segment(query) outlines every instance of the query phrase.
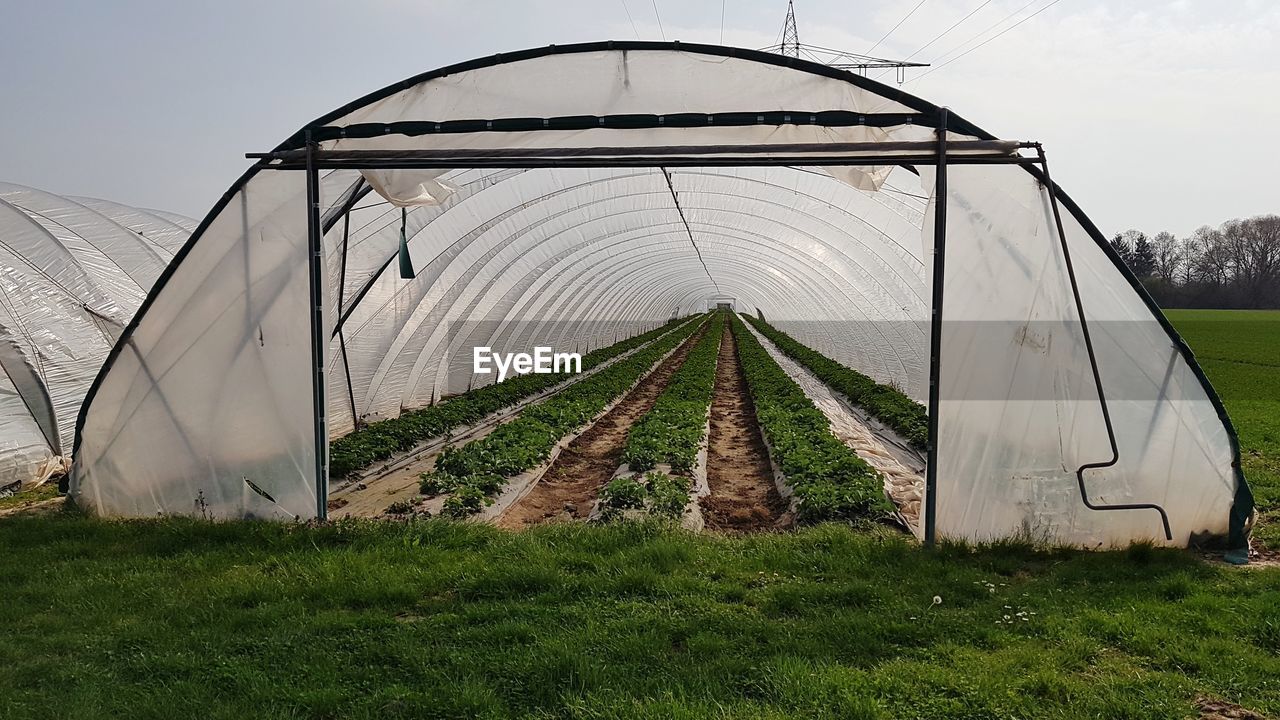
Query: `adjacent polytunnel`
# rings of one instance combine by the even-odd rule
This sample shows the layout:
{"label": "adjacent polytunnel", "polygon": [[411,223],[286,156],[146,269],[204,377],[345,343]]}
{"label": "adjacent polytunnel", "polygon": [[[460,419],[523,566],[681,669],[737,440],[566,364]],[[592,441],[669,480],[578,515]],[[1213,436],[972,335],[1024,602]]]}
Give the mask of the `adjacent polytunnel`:
{"label": "adjacent polytunnel", "polygon": [[930,405],[932,433],[924,535],[982,540],[1020,536],[1089,547],[1145,540],[1176,545],[1227,534],[1240,547],[1251,504],[1230,422],[1188,350],[1077,206],[1049,180],[1047,159],[1037,143],[996,139],[958,116],[893,88],[827,66],[748,50],[677,43],[611,42],[528,50],[449,66],[375,92],[309,124],[256,162],[221,200],[179,252],[115,347],[80,418],[72,491],[81,506],[106,515],[200,514],[215,517],[313,518],[326,512],[328,442],[360,424],[431,404],[489,380],[471,373],[472,349],[595,348],[729,298],[739,311],[756,310],[802,343]]}
{"label": "adjacent polytunnel", "polygon": [[61,473],[72,447],[76,415],[94,378],[119,335],[194,226],[192,220],[89,198],[66,197],[19,185],[0,183],[0,490],[40,482]]}

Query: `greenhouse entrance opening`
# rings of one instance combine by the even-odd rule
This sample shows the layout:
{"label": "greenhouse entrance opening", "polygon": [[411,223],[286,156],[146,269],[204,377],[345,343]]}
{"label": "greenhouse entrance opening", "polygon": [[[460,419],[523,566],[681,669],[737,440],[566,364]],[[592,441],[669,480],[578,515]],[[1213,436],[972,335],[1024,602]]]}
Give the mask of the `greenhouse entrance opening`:
{"label": "greenhouse entrance opening", "polygon": [[843,71],[741,49],[662,43],[604,43],[535,50],[460,64],[399,83],[311,123],[271,152],[249,154],[257,163],[217,205],[162,278],[99,376],[80,416],[72,493],[84,507],[106,514],[200,513],[216,517],[322,518],[330,511],[330,443],[356,429],[478,388],[469,371],[476,345],[503,352],[536,344],[585,353],[657,328],[692,307],[755,314],[800,343],[928,407],[925,474],[916,531],[927,543],[943,537],[986,540],[1015,536],[1094,548],[1143,540],[1180,545],[1220,536],[1239,548],[1251,505],[1231,424],[1188,350],[1082,212],[1052,181],[1045,153],[1038,143],[996,139],[948,110]]}
{"label": "greenhouse entrance opening", "polygon": [[[307,134],[304,148],[247,155],[270,163],[267,170],[300,171],[306,174],[308,247],[312,316],[314,392],[316,427],[316,515],[323,520],[327,516],[329,481],[326,382],[324,247],[325,222],[321,215],[321,172],[353,169],[363,175],[347,193],[349,201],[328,212],[330,228],[364,197],[363,185],[384,190],[392,182],[418,189],[451,171],[491,168],[501,171],[546,168],[657,168],[671,184],[673,168],[689,168],[700,172],[715,168],[785,167],[807,172],[828,172],[827,168],[844,168],[869,176],[886,166],[933,167],[936,193],[946,194],[949,165],[1035,165],[1049,178],[1046,154],[1038,143],[1003,141],[948,141],[946,133],[947,109],[936,114],[936,142],[792,144],[729,147],[711,146],[552,148],[497,148],[480,151],[398,150],[392,152],[320,150],[314,137],[326,135],[326,127]],[[926,544],[936,541],[936,461],[943,309],[947,224],[945,208],[933,209],[933,278],[937,278],[931,295],[928,378],[929,436],[921,530]],[[1095,510],[1150,510],[1158,513],[1167,541],[1172,539],[1165,510],[1157,504],[1122,504],[1095,506],[1088,500],[1086,485],[1080,479],[1081,502]],[[1061,243],[1076,302],[1080,302],[1066,242]],[[1114,437],[1102,392],[1100,377],[1095,376],[1109,435]],[[732,310],[733,301],[715,297],[712,302],[716,310]],[[484,120],[485,127],[508,125],[513,119]],[[1047,194],[1057,224],[1061,222],[1055,198]],[[1086,322],[1080,328],[1087,347],[1090,343]],[[693,230],[686,227],[692,245],[697,246]],[[1019,150],[1036,150],[1035,156],[1023,156]],[[391,193],[383,196],[394,203],[398,198]],[[671,189],[677,208],[680,195]]]}

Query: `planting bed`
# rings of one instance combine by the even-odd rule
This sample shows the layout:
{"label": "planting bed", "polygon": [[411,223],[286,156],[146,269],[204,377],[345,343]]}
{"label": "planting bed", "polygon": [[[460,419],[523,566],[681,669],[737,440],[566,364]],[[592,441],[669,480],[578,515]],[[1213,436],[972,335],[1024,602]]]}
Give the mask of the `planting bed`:
{"label": "planting bed", "polygon": [[[450,428],[447,433],[425,439],[407,451],[354,475],[352,479],[333,490],[330,497],[330,517],[336,519],[347,517],[377,517],[392,508],[436,513],[441,509],[439,502],[416,502],[422,473],[434,470],[436,460],[442,450],[450,445],[470,442],[487,436],[503,423],[517,416],[524,408],[608,368],[612,364],[626,358],[645,344],[692,319],[686,318],[597,350],[584,357],[582,373],[573,375],[524,375],[456,397],[441,405],[412,412],[420,416],[447,405],[469,405],[474,409],[483,403],[473,403],[473,396],[486,394],[507,385],[522,386],[527,378],[562,378],[559,382],[521,398],[475,422]],[[386,433],[379,428],[398,425],[398,419],[367,426],[375,433]]]}
{"label": "planting bed", "polygon": [[777,463],[798,498],[798,519],[804,522],[871,519],[886,516],[893,508],[884,496],[881,476],[831,433],[827,417],[821,412],[735,316],[732,321],[743,371],[755,405],[757,417]]}
{"label": "planting bed", "polygon": [[747,328],[757,334],[756,338],[779,365],[801,388],[805,394],[828,419],[833,433],[883,476],[885,491],[896,506],[899,519],[920,538],[922,533],[919,520],[924,484],[925,459],[922,453],[914,449],[891,430],[851,404],[849,400],[833,390],[806,368],[789,357],[756,330]]}
{"label": "planting bed", "polygon": [[722,341],[725,316],[718,313],[708,330],[696,344],[650,411],[631,428],[623,454],[623,463],[601,491],[594,515],[606,520],[646,514],[679,520],[688,528],[699,531],[703,526],[700,508],[690,499],[706,493],[706,455],[704,443],[708,433],[710,406],[714,389],[718,350]]}
{"label": "planting bed", "polygon": [[659,338],[630,356],[526,409],[514,420],[501,426],[488,436],[459,447],[446,448],[437,459],[436,469],[422,477],[422,492],[428,495],[450,494],[442,508],[445,515],[464,517],[481,511],[507,483],[507,478],[514,477],[545,462],[562,438],[586,424],[627,391],[661,359],[681,344],[702,325],[702,320],[694,320]]}
{"label": "planting bed", "polygon": [[741,368],[735,333],[726,327],[724,339],[720,345],[711,414],[707,467],[710,494],[699,501],[707,528],[741,532],[776,527],[783,522],[786,506],[775,485],[773,468],[756,419],[755,408]]}
{"label": "planting bed", "polygon": [[[330,479],[341,479],[354,474],[378,462],[408,451],[426,439],[442,436],[460,427],[477,423],[490,415],[552,388],[574,376],[563,373],[550,374],[527,374],[510,378],[503,382],[476,389],[432,406],[405,412],[399,417],[372,423],[330,443]],[[583,355],[581,371],[586,372],[660,336],[686,320],[673,320],[664,326]]]}
{"label": "planting bed", "polygon": [[686,357],[707,331],[706,325],[679,347],[654,370],[646,376],[618,403],[581,435],[569,443],[543,475],[525,495],[499,517],[498,524],[504,527],[517,529],[559,518],[568,519],[585,519],[600,490],[614,474],[623,455],[629,433],[638,420],[649,412],[685,361]]}
{"label": "planting bed", "polygon": [[723,315],[716,315],[709,328],[689,353],[687,359],[655,402],[652,409],[634,425],[627,438],[623,459],[632,471],[648,471],[660,464],[668,464],[675,473],[688,474],[693,468],[702,441],[708,407],[711,403],[716,384],[718,350],[722,347],[725,322]]}
{"label": "planting bed", "polygon": [[772,342],[784,353],[799,363],[828,385],[883,422],[918,450],[924,451],[928,438],[928,419],[926,409],[897,389],[880,383],[807,347],[758,318],[744,316],[751,325]]}

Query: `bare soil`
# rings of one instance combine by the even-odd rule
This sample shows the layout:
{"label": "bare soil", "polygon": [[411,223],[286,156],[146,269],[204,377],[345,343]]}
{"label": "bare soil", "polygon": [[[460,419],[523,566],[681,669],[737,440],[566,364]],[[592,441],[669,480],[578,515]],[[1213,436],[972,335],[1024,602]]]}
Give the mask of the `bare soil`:
{"label": "bare soil", "polygon": [[692,347],[706,331],[705,327],[688,339],[608,412],[568,445],[528,493],[496,520],[498,526],[510,529],[521,529],[552,520],[587,519],[600,489],[610,480],[619,467],[630,428],[652,408],[657,398],[666,388],[675,372],[680,368]]}
{"label": "bare soil", "polygon": [[727,325],[719,352],[711,414],[707,467],[710,494],[699,500],[708,529],[732,532],[749,532],[778,528],[785,520],[786,505],[778,493],[767,449],[759,428],[754,406],[740,364],[736,341]]}
{"label": "bare soil", "polygon": [[1202,696],[1197,698],[1195,703],[1201,720],[1267,720],[1263,715],[1235,704]]}

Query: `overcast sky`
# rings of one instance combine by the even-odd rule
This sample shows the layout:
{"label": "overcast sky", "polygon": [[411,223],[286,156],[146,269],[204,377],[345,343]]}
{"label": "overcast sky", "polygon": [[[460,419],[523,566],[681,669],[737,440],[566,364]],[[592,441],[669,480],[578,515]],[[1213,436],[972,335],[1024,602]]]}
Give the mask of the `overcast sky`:
{"label": "overcast sky", "polygon": [[[249,163],[243,153],[268,150],[306,122],[377,88],[440,65],[519,48],[604,39],[680,39],[757,48],[776,42],[785,12],[785,0],[725,0],[721,27],[721,0],[572,0],[500,3],[496,0],[186,1],[8,1],[1,22],[0,180],[178,212],[200,219]],[[1200,225],[1280,210],[1280,2],[1271,0],[933,0],[926,0],[873,54],[906,58],[980,5],[972,17],[914,57],[925,62],[944,61],[1046,6],[1043,12],[936,72],[910,74],[905,90],[952,109],[999,137],[1044,141],[1057,179],[1106,233],[1134,227],[1188,233]],[[919,0],[795,0],[802,42],[865,53],[916,6]]]}

